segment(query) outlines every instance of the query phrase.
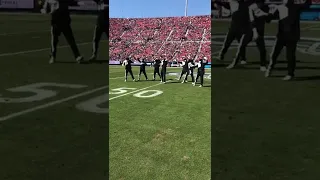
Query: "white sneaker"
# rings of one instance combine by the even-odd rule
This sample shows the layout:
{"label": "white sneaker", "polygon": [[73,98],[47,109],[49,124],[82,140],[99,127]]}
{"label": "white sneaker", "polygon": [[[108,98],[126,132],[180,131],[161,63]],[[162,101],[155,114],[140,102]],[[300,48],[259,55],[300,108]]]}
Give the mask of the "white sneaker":
{"label": "white sneaker", "polygon": [[181,82],[182,84],[186,82],[184,81]]}
{"label": "white sneaker", "polygon": [[124,82],[127,82],[126,78]]}
{"label": "white sneaker", "polygon": [[247,61],[243,60],[241,60],[240,64],[243,65],[247,64]]}
{"label": "white sneaker", "polygon": [[288,81],[289,81],[293,79],[293,76],[287,75],[281,80]]}
{"label": "white sneaker", "polygon": [[51,64],[55,63],[55,58],[53,57],[51,57],[49,61],[49,64]]}
{"label": "white sneaker", "polygon": [[203,87],[201,84],[199,87]]}
{"label": "white sneaker", "polygon": [[260,66],[260,71],[265,72],[267,69],[265,66]]}
{"label": "white sneaker", "polygon": [[94,55],[92,55],[89,59],[89,61],[95,61],[96,60],[96,56]]}
{"label": "white sneaker", "polygon": [[76,60],[79,64],[83,62],[84,58],[82,56],[78,56],[76,59]]}
{"label": "white sneaker", "polygon": [[265,77],[270,77],[272,72],[272,71],[269,67],[265,72]]}
{"label": "white sneaker", "polygon": [[197,85],[194,83],[196,82],[192,83],[193,86]]}
{"label": "white sneaker", "polygon": [[137,80],[133,79],[133,83],[134,82]]}
{"label": "white sneaker", "polygon": [[227,69],[233,69],[235,67],[235,63],[232,63],[225,68]]}

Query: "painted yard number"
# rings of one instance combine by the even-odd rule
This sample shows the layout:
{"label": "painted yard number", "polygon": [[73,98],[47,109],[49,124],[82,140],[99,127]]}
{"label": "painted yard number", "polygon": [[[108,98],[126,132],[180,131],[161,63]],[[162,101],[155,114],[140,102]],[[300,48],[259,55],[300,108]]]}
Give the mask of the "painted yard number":
{"label": "painted yard number", "polygon": [[[159,95],[163,93],[163,91],[155,90],[145,90],[143,91],[138,92],[132,95],[139,98],[151,98]],[[135,90],[138,88],[131,88],[123,87],[121,88],[111,89],[109,93],[110,94],[118,95],[122,94],[126,94],[128,91],[129,90]]]}
{"label": "painted yard number", "polygon": [[[32,95],[25,97],[16,98],[4,97],[0,94],[0,103],[29,103],[38,101],[42,101],[46,99],[54,97],[58,94],[57,91],[45,89],[45,87],[59,87],[66,88],[79,89],[87,87],[86,85],[71,84],[53,83],[36,83],[8,89],[7,90],[11,92],[26,93],[32,93]],[[127,91],[132,90],[140,91],[135,88],[129,88],[123,87],[121,88],[111,89],[110,92],[96,97],[80,103],[76,105],[77,109],[89,112],[96,113],[109,113],[108,108],[99,107],[109,101],[109,94],[112,94],[122,96],[133,93]],[[149,98],[157,96],[164,92],[157,90],[143,90],[132,95],[139,98]]]}

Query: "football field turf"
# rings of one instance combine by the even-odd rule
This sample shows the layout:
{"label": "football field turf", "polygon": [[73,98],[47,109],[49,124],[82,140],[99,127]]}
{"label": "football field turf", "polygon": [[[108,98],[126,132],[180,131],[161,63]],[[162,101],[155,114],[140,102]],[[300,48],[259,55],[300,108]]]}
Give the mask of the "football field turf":
{"label": "football field turf", "polygon": [[[49,65],[50,39],[50,15],[16,14],[0,14],[0,62],[1,74],[0,79],[1,83],[0,90],[0,156],[1,162],[0,179],[20,180],[69,179],[87,180],[92,179],[106,179],[108,170],[107,166],[108,160],[107,154],[108,150],[107,138],[108,134],[107,96],[108,88],[108,69],[107,65],[108,49],[106,38],[101,42],[99,63],[87,64],[76,64],[72,53],[62,34],[57,55],[57,63]],[[91,53],[93,31],[96,20],[96,16],[74,16],[72,24],[75,38],[81,53],[86,58],[90,57]],[[99,102],[95,101],[97,97],[101,97]]]}
{"label": "football field turf", "polygon": [[[273,77],[265,78],[263,73],[259,71],[259,54],[256,47],[247,47],[247,54],[248,64],[231,70],[225,68],[231,61],[235,54],[237,42],[228,53],[224,63],[213,62],[212,77],[213,90],[212,103],[212,122],[213,148],[212,152],[213,160],[213,179],[226,180],[234,179],[241,180],[265,180],[269,179],[294,180],[311,180],[320,179],[320,146],[319,142],[320,132],[320,116],[319,112],[320,102],[320,45],[320,23],[301,23],[301,39],[297,53],[297,60],[296,79],[286,83],[280,79],[287,74],[284,49],[279,58],[280,62],[276,67]],[[230,22],[219,21],[212,21],[212,54],[217,56]],[[277,32],[277,23],[267,25],[266,29],[268,58]]]}
{"label": "football field turf", "polygon": [[[110,179],[155,179],[210,179],[210,166],[211,160],[210,139],[210,131],[211,124],[210,120],[211,110],[211,83],[210,76],[206,76],[204,87],[201,88],[192,86],[190,76],[188,83],[182,84],[175,79],[182,69],[178,68],[168,68],[168,84],[160,84],[159,77],[157,81],[145,81],[144,75],[139,82],[133,82],[130,76],[127,82],[124,82],[124,67],[118,66],[110,66],[110,78],[109,82],[110,89],[109,98],[110,112],[109,116],[110,120]],[[150,80],[152,78],[153,68],[147,67],[147,74]],[[136,79],[139,71],[138,67],[134,67],[133,72]],[[209,69],[206,73],[210,74]]]}

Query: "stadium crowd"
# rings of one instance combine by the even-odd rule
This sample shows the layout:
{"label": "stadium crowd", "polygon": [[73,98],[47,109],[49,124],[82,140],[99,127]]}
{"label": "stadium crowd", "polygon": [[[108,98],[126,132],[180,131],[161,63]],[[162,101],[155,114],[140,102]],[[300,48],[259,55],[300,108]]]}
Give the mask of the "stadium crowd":
{"label": "stadium crowd", "polygon": [[177,17],[155,18],[110,18],[110,29],[109,34],[110,44],[110,60],[122,60],[130,56],[137,57],[144,57],[152,59],[152,57],[164,57],[170,61],[176,60],[181,61],[186,57],[194,57],[196,60],[205,56],[208,57],[208,61],[211,61],[210,56],[210,43],[211,31],[210,16],[189,16],[187,17]]}

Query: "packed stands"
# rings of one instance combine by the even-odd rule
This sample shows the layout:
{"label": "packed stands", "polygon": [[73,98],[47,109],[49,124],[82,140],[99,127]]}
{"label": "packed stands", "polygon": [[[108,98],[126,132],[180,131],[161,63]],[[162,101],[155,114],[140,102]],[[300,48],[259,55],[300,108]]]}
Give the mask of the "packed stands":
{"label": "packed stands", "polygon": [[110,29],[109,33],[110,41],[110,60],[121,60],[129,56],[140,57],[146,57],[152,59],[152,54],[156,57],[164,56],[169,60],[176,60],[180,61],[185,57],[195,57],[196,60],[205,56],[211,61],[210,54],[211,23],[210,16],[189,16],[187,17],[178,17],[156,18],[110,18]]}

